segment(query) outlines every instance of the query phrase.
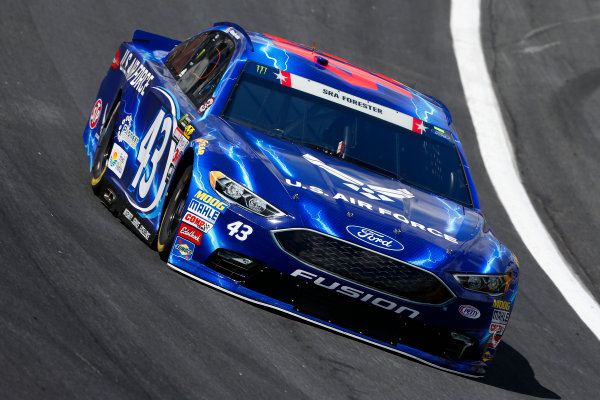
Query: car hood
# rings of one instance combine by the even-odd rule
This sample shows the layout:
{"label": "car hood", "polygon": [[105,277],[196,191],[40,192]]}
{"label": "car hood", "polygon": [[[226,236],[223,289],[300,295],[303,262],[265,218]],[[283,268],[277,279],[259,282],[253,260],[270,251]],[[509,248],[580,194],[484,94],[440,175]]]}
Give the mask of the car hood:
{"label": "car hood", "polygon": [[[221,151],[234,161],[231,174],[262,197],[294,218],[293,226],[311,229],[352,242],[373,250],[430,270],[444,270],[485,273],[503,272],[507,252],[490,231],[484,228],[485,222],[481,213],[431,193],[372,172],[343,160],[276,137],[212,117],[210,123],[214,127],[213,132],[219,132],[234,150]],[[244,173],[238,173],[241,167]]]}

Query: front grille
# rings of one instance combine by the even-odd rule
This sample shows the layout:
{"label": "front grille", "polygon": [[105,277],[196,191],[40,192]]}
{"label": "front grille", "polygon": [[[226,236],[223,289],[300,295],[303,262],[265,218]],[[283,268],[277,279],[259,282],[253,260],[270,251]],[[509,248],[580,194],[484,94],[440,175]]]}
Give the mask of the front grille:
{"label": "front grille", "polygon": [[[247,288],[293,306],[295,311],[326,321],[349,330],[389,344],[393,346],[401,344],[439,356],[456,359],[471,360],[479,359],[481,355],[476,346],[470,346],[466,351],[464,343],[455,339],[449,329],[433,326],[405,316],[394,313],[325,288],[318,286],[311,282],[301,280],[267,267],[263,267],[251,277],[240,284]],[[471,338],[472,342],[476,343],[475,339]]]}
{"label": "front grille", "polygon": [[429,304],[442,304],[455,297],[437,276],[424,270],[348,242],[310,230],[298,229],[273,232],[275,238],[283,250],[301,261],[320,269],[369,287],[412,301]]}

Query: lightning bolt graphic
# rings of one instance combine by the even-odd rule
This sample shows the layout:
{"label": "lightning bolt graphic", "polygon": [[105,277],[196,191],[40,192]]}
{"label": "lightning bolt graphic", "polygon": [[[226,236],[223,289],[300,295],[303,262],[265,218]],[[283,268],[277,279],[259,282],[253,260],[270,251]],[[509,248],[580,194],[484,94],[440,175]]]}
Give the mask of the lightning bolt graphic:
{"label": "lightning bolt graphic", "polygon": [[444,208],[448,215],[448,219],[447,220],[445,229],[447,233],[454,235],[459,229],[459,223],[463,217],[459,206],[453,205],[443,199],[439,198],[437,199],[443,204]]}
{"label": "lightning bolt graphic", "polygon": [[[435,109],[432,105],[427,102],[423,101],[422,100],[421,98],[417,96],[413,96],[411,99],[411,103],[413,104],[415,111],[415,112],[419,119],[423,121],[428,122],[428,118],[434,114],[435,110]],[[421,112],[421,108],[423,106],[429,109],[429,111],[423,110],[422,114]],[[415,103],[415,99],[418,99],[418,103],[419,102],[421,107],[420,107]]]}
{"label": "lightning bolt graphic", "polygon": [[[307,203],[303,203],[302,205],[304,209],[307,213],[319,226],[323,231],[331,235],[335,236],[335,232],[330,228],[326,221],[323,220],[324,217],[321,215],[322,209],[314,206],[314,205]],[[316,218],[315,216],[316,213]]]}
{"label": "lightning bolt graphic", "polygon": [[426,253],[420,258],[414,259],[410,262],[418,266],[432,268],[430,267],[436,266],[442,263],[447,257],[446,253],[440,250],[437,255],[433,253],[432,249],[427,249]]}
{"label": "lightning bolt graphic", "polygon": [[243,181],[249,190],[253,191],[253,186],[249,175],[247,171],[243,162],[238,154],[233,150],[235,150],[233,146],[224,147],[223,143],[219,143],[219,146],[230,159],[236,163],[239,167],[243,177]]}
{"label": "lightning bolt graphic", "polygon": [[255,138],[255,143],[272,161],[278,165],[280,169],[284,171],[286,175],[292,178],[294,177],[287,167],[279,158],[277,154],[270,145],[264,144],[263,140]]}
{"label": "lightning bolt graphic", "polygon": [[287,69],[287,63],[289,60],[289,56],[286,51],[287,50],[283,49],[277,48],[277,50],[283,51],[286,56],[286,60],[285,60],[283,68],[279,67],[278,64],[278,59],[274,57],[271,57],[268,52],[271,50],[271,44],[269,43],[265,46],[263,46],[262,50],[268,59],[273,61],[274,68],[275,68],[286,71]]}

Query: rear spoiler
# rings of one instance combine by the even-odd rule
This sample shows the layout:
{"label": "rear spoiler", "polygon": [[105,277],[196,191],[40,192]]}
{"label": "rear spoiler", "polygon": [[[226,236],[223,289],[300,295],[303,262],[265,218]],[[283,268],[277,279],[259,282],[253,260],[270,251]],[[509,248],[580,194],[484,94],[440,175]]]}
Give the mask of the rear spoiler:
{"label": "rear spoiler", "polygon": [[141,30],[136,30],[133,35],[132,42],[141,42],[150,44],[152,48],[159,50],[164,50],[168,51],[172,49],[177,45],[181,43],[180,41],[172,39],[159,35],[145,31]]}

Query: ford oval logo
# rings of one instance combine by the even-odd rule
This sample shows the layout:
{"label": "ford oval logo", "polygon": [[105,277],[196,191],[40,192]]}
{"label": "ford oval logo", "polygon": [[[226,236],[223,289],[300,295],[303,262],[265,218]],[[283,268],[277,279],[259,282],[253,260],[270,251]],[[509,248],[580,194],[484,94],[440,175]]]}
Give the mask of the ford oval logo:
{"label": "ford oval logo", "polygon": [[472,319],[477,319],[479,318],[481,314],[479,310],[475,307],[470,305],[463,305],[459,307],[459,311],[464,317]]}
{"label": "ford oval logo", "polygon": [[396,251],[400,251],[404,249],[404,246],[399,242],[392,238],[388,236],[368,228],[352,225],[346,227],[346,230],[354,237],[373,246],[384,249],[389,250]]}

